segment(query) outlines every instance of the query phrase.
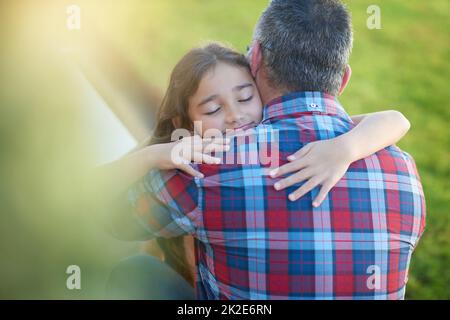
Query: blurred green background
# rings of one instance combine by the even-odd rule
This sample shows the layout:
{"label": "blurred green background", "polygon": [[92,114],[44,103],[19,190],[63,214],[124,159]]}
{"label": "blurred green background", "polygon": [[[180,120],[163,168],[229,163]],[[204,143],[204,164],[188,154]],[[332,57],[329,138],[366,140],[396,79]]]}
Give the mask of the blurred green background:
{"label": "blurred green background", "polygon": [[[109,48],[114,48],[115,55],[122,57],[116,78],[120,80],[124,69],[133,70],[133,77],[151,85],[157,94],[164,91],[171,70],[180,57],[189,49],[211,39],[226,42],[243,52],[251,39],[252,31],[259,15],[267,4],[266,0],[176,0],[75,1],[2,1],[0,9],[0,143],[1,147],[0,160],[0,299],[32,298],[47,299],[103,298],[104,286],[109,270],[122,258],[139,250],[138,243],[118,241],[104,231],[95,206],[100,193],[93,184],[87,183],[92,165],[99,157],[98,145],[92,137],[98,125],[85,117],[92,100],[77,77],[79,57],[90,73],[95,74],[96,66],[93,62],[110,58]],[[378,2],[359,0],[346,2],[353,16],[354,46],[351,61],[353,76],[349,86],[340,100],[351,114],[364,113],[387,109],[398,109],[409,119],[412,125],[410,131],[398,145],[415,157],[420,172],[427,199],[427,229],[413,255],[406,294],[408,299],[450,299],[450,255],[449,130],[450,110],[446,105],[450,100],[449,7],[448,0],[421,1],[385,0]],[[66,267],[73,264],[81,267],[81,290],[67,290],[66,285]],[[69,31],[66,26],[68,4],[77,4],[81,10],[81,29]],[[381,30],[369,30],[366,25],[368,5],[377,4],[381,7]],[[87,43],[101,44],[104,48],[98,60],[84,60]],[[126,90],[132,90],[133,82],[121,81]],[[138,137],[145,132],[136,130]],[[112,101],[121,100],[113,95]]]}

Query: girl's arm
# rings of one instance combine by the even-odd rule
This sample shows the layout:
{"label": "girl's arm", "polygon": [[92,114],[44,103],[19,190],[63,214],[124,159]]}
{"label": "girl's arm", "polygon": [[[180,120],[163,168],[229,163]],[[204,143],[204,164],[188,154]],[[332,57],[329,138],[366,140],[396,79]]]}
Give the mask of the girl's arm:
{"label": "girl's arm", "polygon": [[410,127],[410,123],[406,117],[401,112],[392,110],[378,112],[352,116],[351,119],[357,125],[354,129],[341,136],[341,140],[344,140],[344,143],[350,145],[349,150],[353,153],[352,157],[354,162],[366,157],[380,150],[396,143],[407,133]]}
{"label": "girl's arm", "polygon": [[93,209],[101,211],[101,222],[112,235],[122,240],[148,240],[149,232],[129,213],[130,207],[124,196],[129,188],[152,169],[168,170],[173,169],[179,169],[190,175],[201,177],[201,173],[193,169],[190,165],[191,161],[199,163],[219,163],[220,159],[211,156],[210,153],[214,151],[219,152],[229,150],[229,140],[216,138],[212,139],[203,139],[198,136],[184,138],[174,142],[145,146],[146,144],[140,146],[127,155],[118,160],[108,164],[97,167],[94,171],[92,176],[97,192]]}
{"label": "girl's arm", "polygon": [[325,198],[331,188],[343,177],[351,163],[366,157],[399,141],[410,128],[410,123],[399,111],[390,110],[351,117],[356,125],[352,130],[333,139],[316,141],[308,144],[288,158],[290,162],[271,172],[271,177],[276,178],[287,173],[296,172],[292,175],[277,182],[274,186],[276,190],[281,190],[300,182],[307,180],[301,187],[289,195],[290,201],[295,201],[318,185],[322,186],[318,195],[313,202],[313,206],[317,207]]}
{"label": "girl's arm", "polygon": [[128,189],[131,185],[146,174],[152,169],[168,170],[175,169],[179,169],[190,175],[198,177],[204,177],[201,173],[197,171],[190,166],[191,161],[213,164],[219,163],[221,159],[210,156],[210,152],[219,152],[228,150],[229,146],[229,139],[224,139],[214,138],[214,141],[210,139],[203,139],[198,136],[192,137],[186,137],[178,141],[168,143],[151,145],[143,147],[113,162],[101,166],[96,169],[96,176],[100,181],[109,191],[113,197]]}

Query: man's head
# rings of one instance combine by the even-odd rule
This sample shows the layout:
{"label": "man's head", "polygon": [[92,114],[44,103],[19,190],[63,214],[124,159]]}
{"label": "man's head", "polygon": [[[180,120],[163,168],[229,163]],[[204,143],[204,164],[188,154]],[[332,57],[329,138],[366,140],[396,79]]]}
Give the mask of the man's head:
{"label": "man's head", "polygon": [[319,91],[337,95],[342,92],[350,77],[351,71],[348,65],[348,61],[352,46],[352,35],[351,18],[349,13],[341,2],[337,0],[273,0],[262,14],[256,26],[251,51],[249,55],[252,73],[260,90],[264,104],[281,94],[298,91]]}

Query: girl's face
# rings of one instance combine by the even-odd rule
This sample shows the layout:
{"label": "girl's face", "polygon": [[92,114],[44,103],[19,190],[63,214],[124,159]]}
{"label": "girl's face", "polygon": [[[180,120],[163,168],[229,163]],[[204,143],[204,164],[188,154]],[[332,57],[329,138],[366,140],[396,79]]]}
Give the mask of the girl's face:
{"label": "girl's face", "polygon": [[188,113],[192,122],[201,121],[201,127],[196,128],[202,136],[207,129],[219,129],[224,135],[227,130],[240,129],[245,130],[255,126],[262,120],[262,103],[257,89],[253,79],[248,71],[243,67],[233,66],[225,63],[219,62],[216,66],[204,75],[200,82],[196,93],[190,97]]}

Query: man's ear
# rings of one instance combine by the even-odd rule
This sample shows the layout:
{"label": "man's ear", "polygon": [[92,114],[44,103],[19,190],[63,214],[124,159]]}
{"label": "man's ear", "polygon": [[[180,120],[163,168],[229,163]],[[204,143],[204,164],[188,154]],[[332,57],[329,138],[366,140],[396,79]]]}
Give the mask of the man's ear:
{"label": "man's ear", "polygon": [[341,95],[345,89],[350,80],[352,74],[352,70],[350,66],[351,65],[347,65],[343,76],[341,86],[338,95]]}
{"label": "man's ear", "polygon": [[251,51],[250,61],[250,65],[251,71],[253,77],[256,78],[256,75],[262,63],[262,56],[261,45],[256,39],[253,43]]}

